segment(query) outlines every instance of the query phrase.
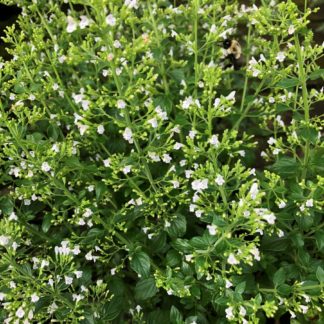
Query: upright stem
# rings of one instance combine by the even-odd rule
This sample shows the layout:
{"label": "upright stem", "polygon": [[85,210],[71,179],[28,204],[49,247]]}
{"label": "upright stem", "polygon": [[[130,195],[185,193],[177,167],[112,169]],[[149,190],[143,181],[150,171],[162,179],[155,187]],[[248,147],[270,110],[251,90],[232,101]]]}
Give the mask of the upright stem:
{"label": "upright stem", "polygon": [[[295,34],[295,44],[298,63],[299,78],[302,88],[302,95],[304,114],[307,129],[309,130],[309,124],[310,120],[309,107],[308,95],[307,86],[307,80],[304,68],[304,60],[301,49],[299,39],[297,34]],[[308,138],[306,138],[306,141],[304,151],[304,158],[303,165],[302,178],[305,179],[307,175],[307,169],[309,160],[310,148],[310,143]]]}
{"label": "upright stem", "polygon": [[[194,68],[195,76],[194,95],[194,99],[197,99],[197,91],[199,79],[199,75],[198,56],[198,14],[199,4],[199,0],[195,0],[194,3],[194,26],[193,30],[194,44]],[[193,122],[193,126],[195,129],[196,121],[196,113],[194,110]]]}

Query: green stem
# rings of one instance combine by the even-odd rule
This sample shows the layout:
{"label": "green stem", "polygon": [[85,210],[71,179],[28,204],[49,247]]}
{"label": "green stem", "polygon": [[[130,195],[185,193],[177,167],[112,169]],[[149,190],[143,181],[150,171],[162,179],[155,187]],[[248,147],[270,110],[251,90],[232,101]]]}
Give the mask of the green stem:
{"label": "green stem", "polygon": [[[241,102],[240,110],[242,113],[245,103],[245,99],[247,90],[248,82],[248,74],[246,70],[245,72],[245,78],[243,92]],[[248,30],[247,41],[247,50],[249,54],[250,46],[251,28],[251,25],[250,25]],[[248,65],[248,63],[250,58],[248,53],[247,57],[246,55],[246,61]]]}
{"label": "green stem", "polygon": [[[298,63],[299,78],[302,86],[302,95],[304,114],[307,129],[309,130],[310,115],[309,110],[309,106],[307,86],[307,80],[304,68],[304,60],[298,36],[299,35],[295,34],[295,44]],[[307,175],[307,170],[309,161],[310,149],[310,143],[308,138],[307,137],[304,149],[304,158],[303,165],[302,178],[305,179]]]}
{"label": "green stem", "polygon": [[[199,0],[195,0],[194,5],[194,27],[193,31],[194,43],[194,70],[195,76],[194,95],[194,99],[197,99],[197,93],[199,77],[198,53],[198,18]],[[195,130],[196,126],[196,109],[194,110],[193,123],[193,127]]]}

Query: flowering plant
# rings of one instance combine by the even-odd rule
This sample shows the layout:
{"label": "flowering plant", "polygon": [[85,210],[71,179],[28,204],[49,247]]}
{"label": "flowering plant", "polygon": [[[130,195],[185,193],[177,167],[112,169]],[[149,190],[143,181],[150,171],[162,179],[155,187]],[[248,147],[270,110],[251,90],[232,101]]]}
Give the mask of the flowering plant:
{"label": "flowering plant", "polygon": [[[8,27],[4,38],[11,61],[0,61],[1,164],[0,231],[0,318],[3,323],[43,323],[51,321],[78,323],[222,323],[226,322],[263,323],[268,318],[291,317],[291,323],[306,323],[323,320],[324,272],[323,188],[323,145],[321,141],[323,122],[314,107],[324,99],[323,88],[317,88],[315,81],[323,78],[323,71],[316,63],[323,54],[323,45],[314,44],[312,31],[307,27],[309,15],[317,9],[300,8],[292,1],[261,1],[262,5],[240,5],[238,1],[208,0],[174,1],[168,0],[32,0],[0,1],[18,5],[22,10],[15,26]],[[240,40],[245,62],[239,71],[228,66],[228,54],[221,44],[231,37]]]}

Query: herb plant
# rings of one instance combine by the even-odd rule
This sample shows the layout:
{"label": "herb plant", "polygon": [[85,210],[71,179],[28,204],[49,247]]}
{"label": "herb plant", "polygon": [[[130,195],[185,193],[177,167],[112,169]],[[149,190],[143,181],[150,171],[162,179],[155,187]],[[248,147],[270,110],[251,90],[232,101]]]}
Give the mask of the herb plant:
{"label": "herb plant", "polygon": [[[1,3],[18,5],[22,10],[16,24],[8,27],[4,39],[11,61],[0,61],[0,146],[1,186],[0,209],[0,318],[3,323],[137,323],[265,323],[267,319],[288,316],[291,323],[323,322],[324,273],[323,172],[322,113],[319,108],[324,96],[320,83],[324,76],[316,61],[323,56],[323,45],[313,43],[313,33],[308,27],[309,15],[317,9],[300,8],[292,1],[250,1],[245,6],[238,1],[212,0],[173,1],[169,0],[0,0]],[[238,71],[229,66],[222,41],[233,38],[241,43],[245,63]]]}

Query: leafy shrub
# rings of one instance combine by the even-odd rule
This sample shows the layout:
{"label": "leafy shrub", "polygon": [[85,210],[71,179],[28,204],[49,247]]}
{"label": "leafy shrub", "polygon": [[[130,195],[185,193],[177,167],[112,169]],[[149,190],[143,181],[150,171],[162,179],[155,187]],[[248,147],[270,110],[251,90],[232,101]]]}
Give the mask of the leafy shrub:
{"label": "leafy shrub", "polygon": [[[1,156],[0,285],[1,321],[5,323],[48,323],[51,319],[67,323],[222,323],[228,322],[263,323],[269,318],[290,317],[292,324],[323,320],[324,251],[323,206],[323,145],[321,141],[322,119],[313,107],[323,99],[323,89],[316,88],[316,80],[323,80],[323,71],[315,63],[323,54],[323,45],[314,45],[312,31],[307,28],[310,9],[301,10],[291,1],[261,1],[261,5],[242,5],[235,1],[194,0],[190,1],[145,0],[1,1],[18,5],[23,9],[16,26],[7,27],[5,41],[12,59],[1,63]],[[239,71],[229,67],[222,41],[233,36],[242,43],[245,62]]]}

